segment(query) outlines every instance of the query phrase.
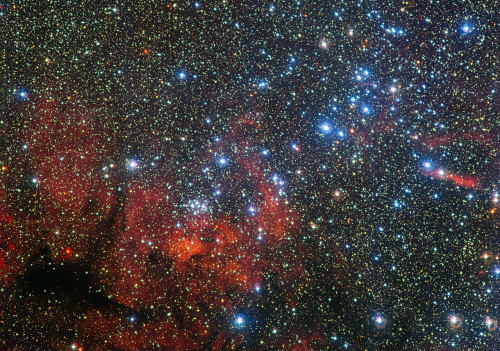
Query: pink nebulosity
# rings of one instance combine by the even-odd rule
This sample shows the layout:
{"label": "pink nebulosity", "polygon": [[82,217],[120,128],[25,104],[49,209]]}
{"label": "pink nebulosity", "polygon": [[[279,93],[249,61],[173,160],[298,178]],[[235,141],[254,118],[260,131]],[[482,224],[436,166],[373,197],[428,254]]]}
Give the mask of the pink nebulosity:
{"label": "pink nebulosity", "polygon": [[448,171],[441,169],[434,169],[432,170],[423,170],[423,174],[431,177],[435,179],[444,180],[449,180],[462,187],[469,188],[474,188],[478,186],[479,180],[475,177],[456,174],[450,173]]}
{"label": "pink nebulosity", "polygon": [[[94,271],[106,288],[107,295],[127,308],[147,313],[152,308],[175,310],[175,314],[149,322],[139,331],[126,331],[112,337],[113,344],[121,348],[148,349],[153,342],[167,349],[199,349],[211,339],[211,350],[225,349],[228,338],[232,339],[232,346],[242,342],[226,332],[220,332],[209,320],[203,310],[209,307],[213,314],[225,315],[235,313],[248,294],[254,293],[255,286],[261,286],[264,269],[278,270],[283,280],[296,278],[302,272],[300,261],[292,272],[285,271],[276,259],[274,253],[296,227],[297,215],[287,205],[268,180],[269,176],[263,172],[264,165],[257,151],[233,153],[231,157],[231,182],[222,186],[234,190],[250,184],[254,189],[253,211],[246,216],[231,218],[228,214],[209,211],[210,205],[201,200],[186,205],[172,171],[150,173],[146,172],[129,179],[123,204],[116,217],[114,238],[104,257],[94,265]],[[237,121],[229,134],[214,152],[221,152],[236,144],[239,150],[254,150],[254,141],[244,135],[242,128],[258,128],[258,121],[251,115]],[[191,169],[199,170],[206,159],[213,159],[213,154],[200,155],[201,162],[195,162]],[[88,328],[88,322],[81,327]]]}
{"label": "pink nebulosity", "polygon": [[106,137],[97,109],[84,108],[72,101],[61,102],[54,99],[40,104],[33,116],[26,134],[26,140],[30,146],[29,151],[32,169],[38,180],[37,184],[44,210],[44,214],[38,229],[51,250],[55,260],[68,258],[68,247],[80,257],[86,256],[98,240],[95,233],[106,219],[110,217],[116,206],[114,190],[116,186],[115,176],[105,179],[102,168],[110,165],[108,160],[115,147]]}
{"label": "pink nebulosity", "polygon": [[454,174],[450,174],[449,176],[448,174],[448,179],[452,181],[458,185],[467,188],[474,188],[478,186],[479,181],[476,177],[470,176],[458,175]]}
{"label": "pink nebulosity", "polygon": [[493,143],[493,138],[489,135],[484,133],[478,132],[474,132],[470,130],[462,134],[449,134],[437,137],[433,136],[428,136],[423,139],[422,144],[428,148],[435,148],[440,146],[447,145],[457,140],[465,140],[477,142],[479,144],[485,146],[491,146]]}

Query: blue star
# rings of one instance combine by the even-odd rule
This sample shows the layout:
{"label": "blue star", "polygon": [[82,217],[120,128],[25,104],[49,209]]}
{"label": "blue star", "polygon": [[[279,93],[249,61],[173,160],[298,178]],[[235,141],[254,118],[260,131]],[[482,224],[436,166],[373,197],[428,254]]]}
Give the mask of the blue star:
{"label": "blue star", "polygon": [[17,95],[18,99],[23,101],[28,99],[29,98],[29,94],[24,90],[19,90],[17,93]]}
{"label": "blue star", "polygon": [[330,124],[329,124],[325,122],[326,123],[323,123],[320,127],[321,131],[326,134],[327,134],[331,131],[331,127]]}
{"label": "blue star", "polygon": [[261,81],[258,85],[259,88],[262,89],[266,89],[268,85],[267,84],[265,81]]}
{"label": "blue star", "polygon": [[243,316],[239,315],[238,315],[235,320],[236,325],[239,327],[243,326],[244,322],[244,320]]}
{"label": "blue star", "polygon": [[472,31],[472,27],[471,29],[470,25],[466,24],[464,25],[463,25],[461,29],[462,29],[462,32],[466,33],[470,33]]}
{"label": "blue star", "polygon": [[139,165],[137,161],[133,159],[132,159],[127,162],[127,168],[130,170],[135,170]]}
{"label": "blue star", "polygon": [[433,167],[433,166],[432,162],[428,161],[424,161],[422,165],[423,165],[423,168],[427,170],[431,170]]}

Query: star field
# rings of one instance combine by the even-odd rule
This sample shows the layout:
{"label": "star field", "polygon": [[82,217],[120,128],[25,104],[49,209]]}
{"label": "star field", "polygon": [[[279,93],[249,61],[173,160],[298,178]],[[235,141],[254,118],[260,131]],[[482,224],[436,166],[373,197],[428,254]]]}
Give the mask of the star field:
{"label": "star field", "polygon": [[498,323],[500,317],[499,164],[500,129],[498,4],[494,1],[258,1],[0,1],[0,28],[4,41],[0,54],[0,346],[1,350],[500,350]]}

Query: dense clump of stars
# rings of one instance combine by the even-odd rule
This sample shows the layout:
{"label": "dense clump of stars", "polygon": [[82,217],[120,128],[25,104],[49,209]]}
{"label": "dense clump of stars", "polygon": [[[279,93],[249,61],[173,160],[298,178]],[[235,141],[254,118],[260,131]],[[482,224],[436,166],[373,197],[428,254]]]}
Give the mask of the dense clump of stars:
{"label": "dense clump of stars", "polygon": [[5,350],[272,350],[413,350],[456,349],[493,350],[500,347],[497,324],[500,317],[499,174],[498,15],[494,1],[379,2],[319,1],[138,1],[61,2],[0,2],[1,32],[6,39],[0,53],[0,126],[0,343]]}

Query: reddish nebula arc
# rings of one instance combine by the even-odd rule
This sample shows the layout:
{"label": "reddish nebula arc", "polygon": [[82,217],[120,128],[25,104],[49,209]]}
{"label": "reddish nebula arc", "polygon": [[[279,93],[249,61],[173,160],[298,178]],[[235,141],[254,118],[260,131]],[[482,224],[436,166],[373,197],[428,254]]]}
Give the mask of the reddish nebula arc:
{"label": "reddish nebula arc", "polygon": [[448,180],[462,187],[467,188],[473,189],[478,187],[479,183],[479,179],[476,177],[467,175],[463,175],[451,173],[442,169],[435,169],[431,170],[423,170],[421,174],[440,180]]}

